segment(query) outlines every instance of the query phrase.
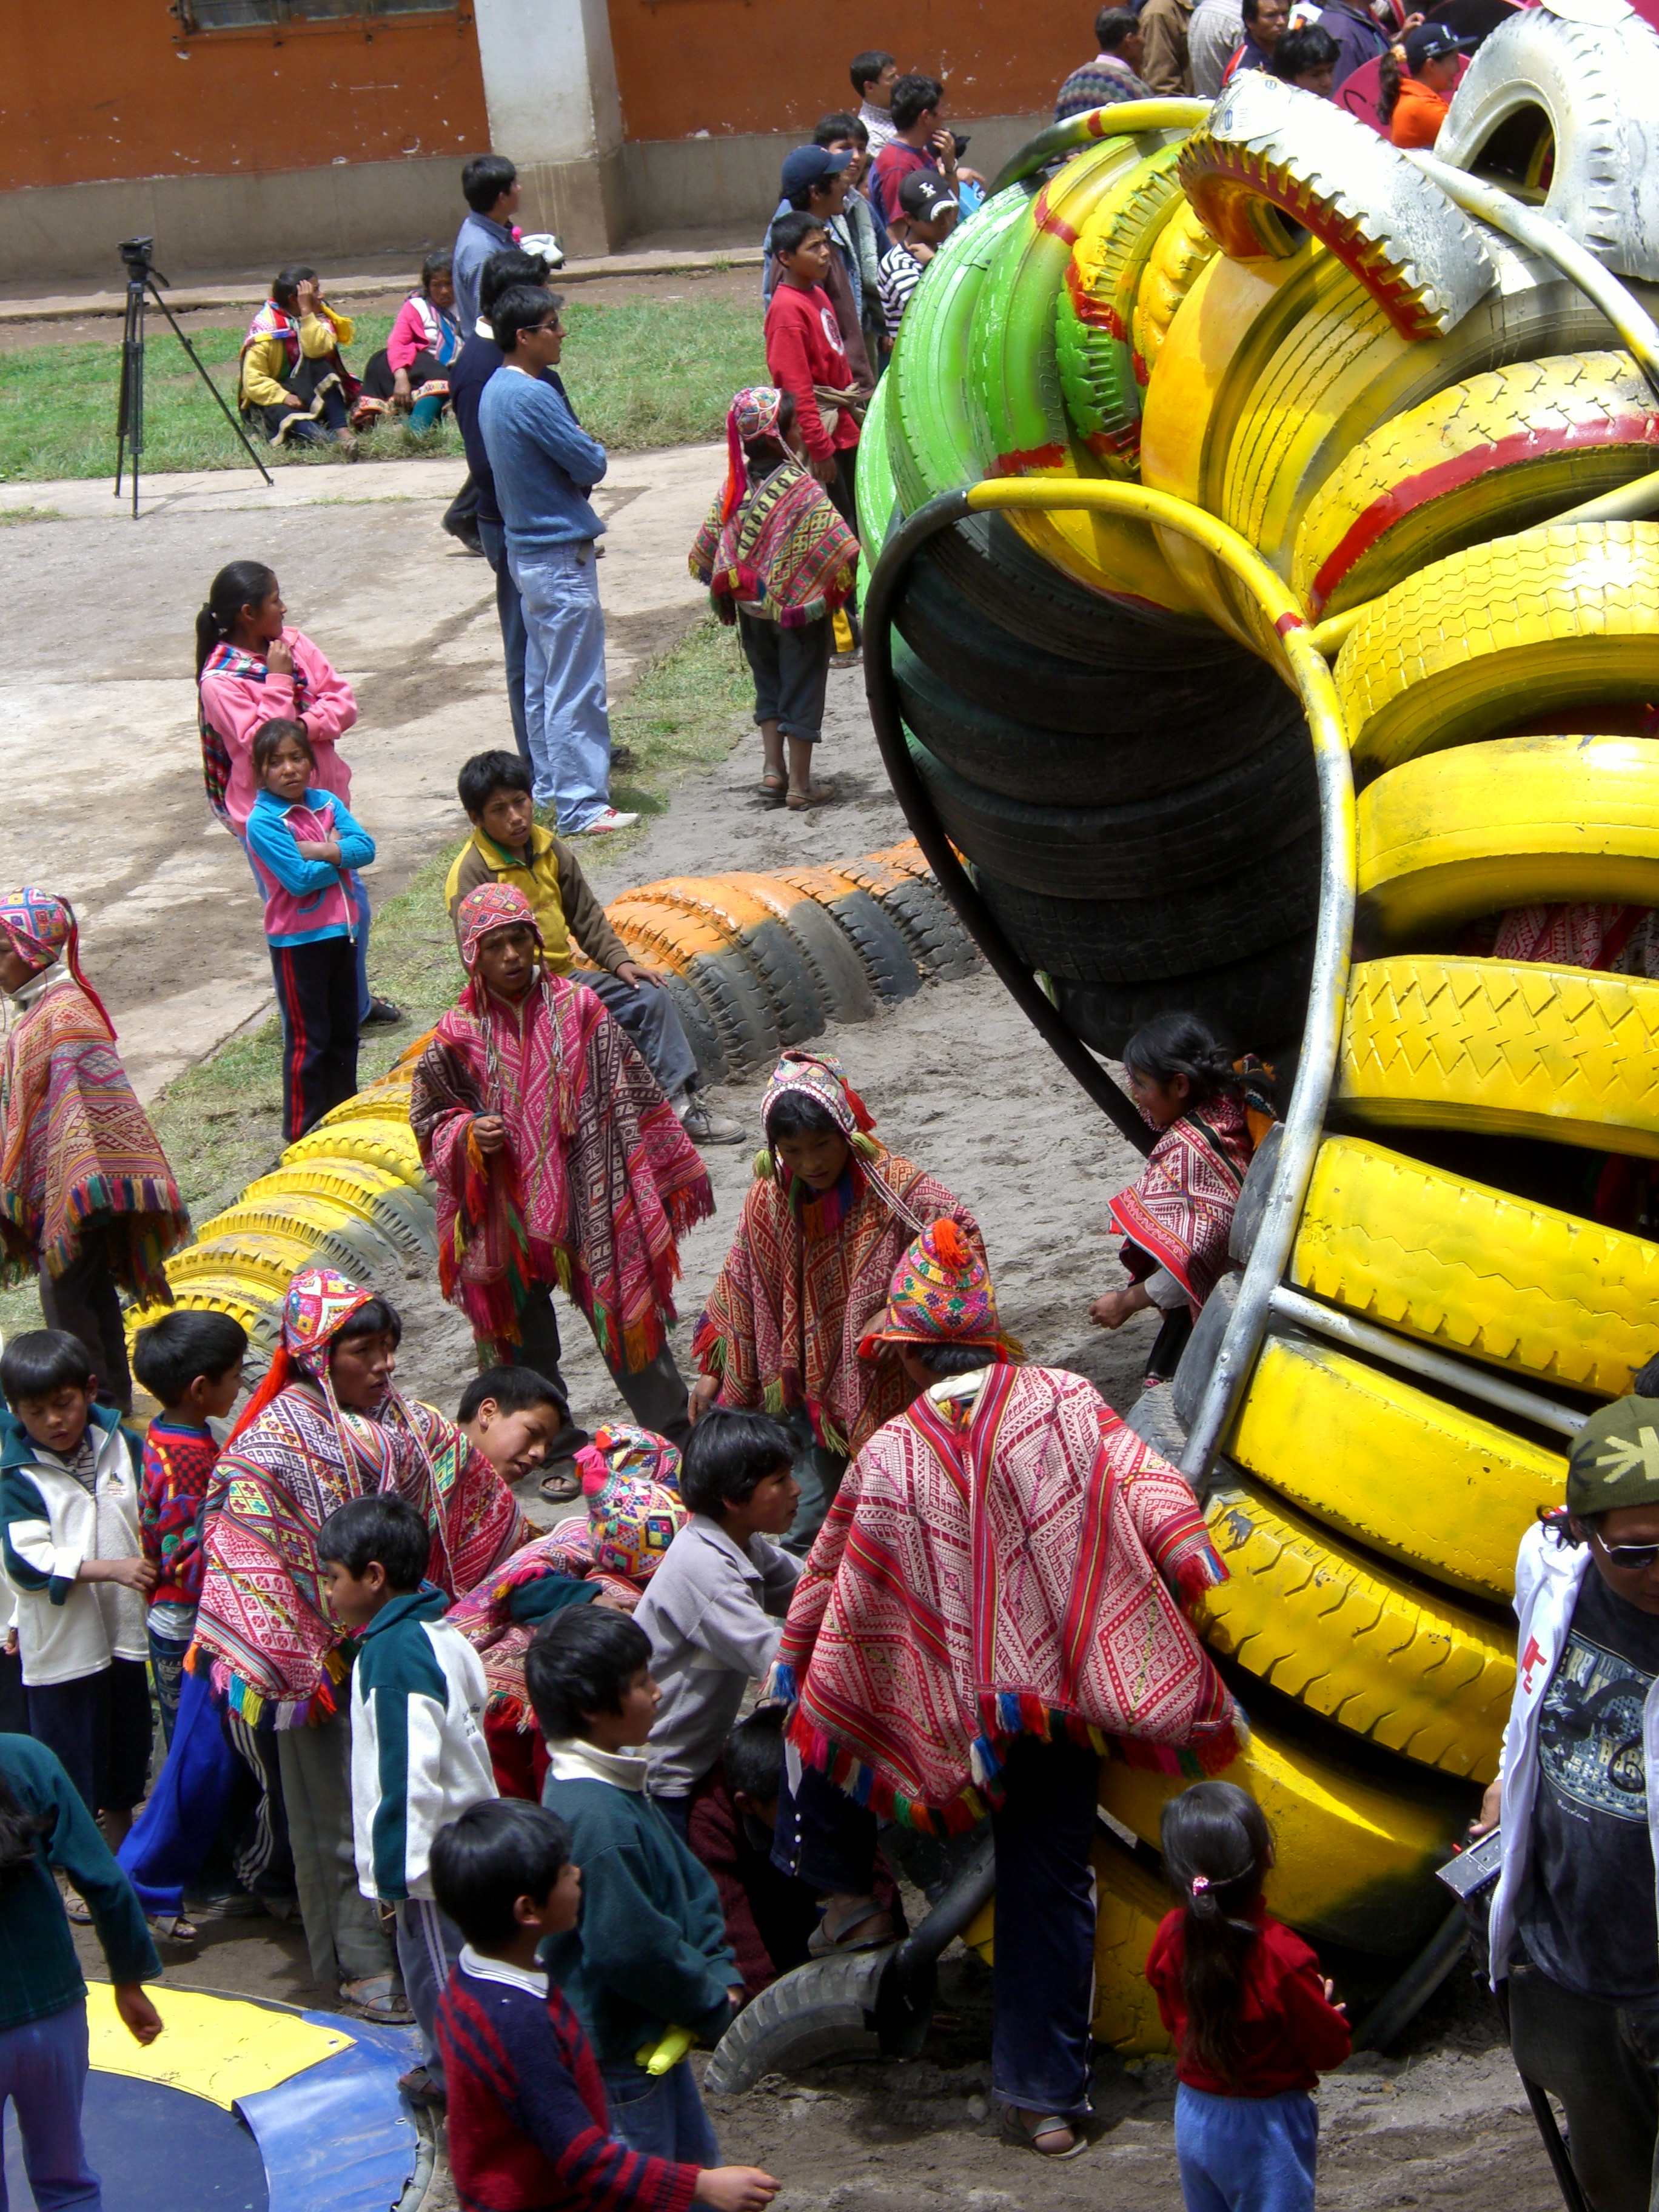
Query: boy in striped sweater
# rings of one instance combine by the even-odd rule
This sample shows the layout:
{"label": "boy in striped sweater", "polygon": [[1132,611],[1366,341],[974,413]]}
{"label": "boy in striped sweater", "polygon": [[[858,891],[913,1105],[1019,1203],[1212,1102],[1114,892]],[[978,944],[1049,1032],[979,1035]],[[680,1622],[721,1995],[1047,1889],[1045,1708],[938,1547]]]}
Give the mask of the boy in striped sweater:
{"label": "boy in striped sweater", "polygon": [[580,1909],[580,1869],[570,1861],[569,1832],[556,1814],[520,1800],[478,1803],[435,1837],[430,1856],[441,1908],[467,1939],[438,2009],[437,2027],[449,2092],[447,2144],[462,2212],[680,2212],[698,2204],[722,2212],[763,2212],[780,2185],[757,2168],[698,2167],[635,2152],[611,2132],[600,2069],[574,2009],[536,1961],[542,1942],[574,1929]]}
{"label": "boy in striped sweater", "polygon": [[450,1600],[424,1577],[433,1540],[424,1516],[396,1494],[356,1498],[329,1516],[319,1531],[317,1549],[331,1611],[356,1637],[351,1695],[351,1791],[355,1854],[361,1893],[395,1907],[398,1962],[410,2005],[421,2031],[425,2063],[400,2079],[400,2086],[415,2103],[441,2105],[445,2089],[434,2028],[438,2001],[460,1948],[460,1936],[434,1901],[430,1868],[432,1841],[440,1826],[497,1791],[482,1721],[488,1692],[481,1662],[470,1644],[445,1618]]}

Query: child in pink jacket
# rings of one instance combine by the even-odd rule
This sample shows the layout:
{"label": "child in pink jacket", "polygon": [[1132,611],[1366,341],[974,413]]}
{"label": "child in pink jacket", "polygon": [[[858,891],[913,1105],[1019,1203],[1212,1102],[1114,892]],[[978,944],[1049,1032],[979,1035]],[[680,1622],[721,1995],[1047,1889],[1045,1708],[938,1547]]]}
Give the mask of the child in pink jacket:
{"label": "child in pink jacket", "polygon": [[[315,787],[348,803],[351,775],[337,742],[357,719],[355,695],[313,642],[285,623],[285,610],[276,574],[263,563],[237,561],[218,572],[196,621],[198,720],[206,790],[213,811],[246,848],[247,823],[260,788],[252,759],[254,734],[269,720],[292,720],[302,725],[313,751]],[[368,991],[367,953],[371,917],[367,890],[355,866],[347,872],[354,916],[360,1024],[401,1022],[401,1009]]]}

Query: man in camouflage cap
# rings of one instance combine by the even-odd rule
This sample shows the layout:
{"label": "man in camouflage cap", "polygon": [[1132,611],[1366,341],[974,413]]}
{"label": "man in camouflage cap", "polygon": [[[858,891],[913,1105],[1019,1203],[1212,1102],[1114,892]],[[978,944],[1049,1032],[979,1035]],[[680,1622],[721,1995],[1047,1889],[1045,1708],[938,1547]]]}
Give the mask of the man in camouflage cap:
{"label": "man in camouflage cap", "polygon": [[[1593,2212],[1659,2212],[1655,2167],[1659,2127],[1659,1914],[1655,1908],[1659,1837],[1659,1396],[1630,1395],[1597,1410],[1576,1437],[1569,1456],[1565,1510],[1525,1532],[1516,1565],[1517,1675],[1498,1779],[1488,1788],[1476,1832],[1502,1821],[1502,1867],[1489,1921],[1492,1984],[1507,1984],[1512,2054],[1521,2073],[1554,2094],[1565,2107],[1574,2170]],[[1643,1370],[1638,1386],[1653,1389],[1659,1370]]]}

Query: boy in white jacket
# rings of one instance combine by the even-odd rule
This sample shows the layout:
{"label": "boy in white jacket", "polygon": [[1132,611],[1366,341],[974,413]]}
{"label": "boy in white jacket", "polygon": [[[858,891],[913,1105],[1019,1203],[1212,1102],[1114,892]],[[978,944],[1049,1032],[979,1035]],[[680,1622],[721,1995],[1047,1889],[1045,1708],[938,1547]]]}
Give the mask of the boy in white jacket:
{"label": "boy in white jacket", "polygon": [[[1516,1563],[1517,1674],[1498,1779],[1488,1788],[1475,1832],[1502,1820],[1502,1865],[1489,1920],[1492,1987],[1506,1984],[1511,2046],[1518,2070],[1564,2103],[1575,2173],[1595,2212],[1646,2212],[1654,2196],[1659,2107],[1659,1397],[1630,1396],[1597,1410],[1574,1441],[1569,1462],[1565,1514],[1526,1531]],[[1659,1384],[1659,1373],[1644,1369],[1638,1387]]]}
{"label": "boy in white jacket", "polygon": [[30,1735],[55,1752],[113,1849],[124,1839],[148,1778],[151,1736],[144,1610],[157,1569],[142,1555],[137,1474],[141,1446],[112,1409],[94,1402],[99,1380],[84,1343],[64,1331],[39,1330],[14,1336],[0,1355],[0,1382],[9,1411],[0,1413],[0,1561],[15,1600],[17,1637]]}
{"label": "boy in white jacket", "polygon": [[362,1893],[396,1907],[398,1954],[406,1996],[421,2029],[425,2063],[399,2082],[416,2103],[443,2103],[441,2065],[434,2030],[437,2005],[464,1941],[434,1902],[428,1859],[435,1832],[477,1802],[499,1795],[482,1725],[487,1688],[482,1665],[471,1645],[444,1618],[450,1600],[425,1577],[432,1540],[424,1516],[395,1494],[357,1498],[328,1517],[318,1534],[318,1554],[331,1611],[356,1638],[351,1698],[351,1774],[355,1855]]}

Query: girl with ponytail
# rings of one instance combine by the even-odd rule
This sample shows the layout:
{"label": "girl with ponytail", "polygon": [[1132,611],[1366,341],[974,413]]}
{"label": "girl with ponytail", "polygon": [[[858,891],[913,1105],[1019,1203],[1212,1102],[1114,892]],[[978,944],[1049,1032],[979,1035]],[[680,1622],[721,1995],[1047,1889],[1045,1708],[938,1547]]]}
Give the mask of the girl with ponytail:
{"label": "girl with ponytail", "polygon": [[1228,1245],[1233,1215],[1254,1149],[1242,1083],[1228,1051],[1194,1013],[1173,1012],[1157,1017],[1132,1036],[1123,1052],[1128,1089],[1143,1116],[1160,1133],[1139,1180],[1110,1200],[1110,1220],[1127,1239],[1119,1255],[1130,1279],[1128,1287],[1103,1293],[1090,1308],[1090,1319],[1114,1330],[1138,1312],[1156,1307],[1164,1318],[1146,1371],[1148,1383],[1170,1379],[1200,1311],[1220,1276],[1231,1267]]}
{"label": "girl with ponytail", "polygon": [[1164,1805],[1159,1833],[1166,1877],[1182,1903],[1158,1926],[1146,1972],[1177,2054],[1176,2148],[1187,2212],[1314,2212],[1318,2115],[1311,2094],[1320,2073],[1340,2064],[1351,2051],[1350,2027],[1312,1949],[1267,1912],[1261,1892],[1275,1858],[1272,1833],[1259,1805],[1237,1784],[1212,1780],[1196,1784]]}

